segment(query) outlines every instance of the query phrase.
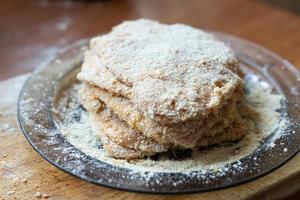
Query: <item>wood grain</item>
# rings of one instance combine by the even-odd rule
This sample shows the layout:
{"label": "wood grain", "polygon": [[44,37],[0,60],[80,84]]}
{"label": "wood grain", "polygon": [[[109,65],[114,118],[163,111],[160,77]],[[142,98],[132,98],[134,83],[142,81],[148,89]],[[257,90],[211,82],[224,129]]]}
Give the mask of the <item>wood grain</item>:
{"label": "wood grain", "polygon": [[38,155],[29,144],[22,134],[17,121],[16,110],[17,97],[27,75],[23,75],[0,83],[0,93],[3,97],[0,106],[0,139],[1,143],[0,148],[0,197],[3,199],[35,199],[39,194],[49,196],[49,199],[55,199],[62,200],[67,199],[82,200],[105,199],[121,200],[126,199],[154,199],[167,200],[171,199],[180,200],[198,199],[203,200],[211,200],[216,199],[221,200],[270,199],[283,197],[300,189],[300,185],[297,183],[300,177],[300,154],[276,171],[268,175],[251,182],[238,186],[221,190],[196,194],[178,195],[153,195],[127,192],[108,188],[88,183],[72,176],[56,168]]}

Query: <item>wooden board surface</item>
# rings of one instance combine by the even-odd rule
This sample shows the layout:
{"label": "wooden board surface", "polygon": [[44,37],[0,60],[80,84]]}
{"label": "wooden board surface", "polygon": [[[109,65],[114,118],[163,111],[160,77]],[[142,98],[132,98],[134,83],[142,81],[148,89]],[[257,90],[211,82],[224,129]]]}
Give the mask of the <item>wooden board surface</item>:
{"label": "wooden board surface", "polygon": [[268,175],[251,182],[238,186],[216,191],[195,194],[175,195],[154,195],[128,192],[108,188],[88,183],[72,176],[54,167],[35,152],[22,134],[17,121],[16,112],[16,105],[19,92],[25,80],[28,75],[23,75],[18,77],[0,82],[0,89],[1,99],[0,108],[0,199],[6,200],[13,199],[56,199],[61,200],[65,199],[80,200],[107,199],[119,200],[126,199],[154,199],[167,200],[171,199],[180,200],[196,199],[205,200],[211,200],[215,199],[220,200],[227,199],[239,200],[250,199],[271,199],[280,198],[285,196],[300,189],[300,184],[297,183],[300,177],[300,154],[280,168]]}

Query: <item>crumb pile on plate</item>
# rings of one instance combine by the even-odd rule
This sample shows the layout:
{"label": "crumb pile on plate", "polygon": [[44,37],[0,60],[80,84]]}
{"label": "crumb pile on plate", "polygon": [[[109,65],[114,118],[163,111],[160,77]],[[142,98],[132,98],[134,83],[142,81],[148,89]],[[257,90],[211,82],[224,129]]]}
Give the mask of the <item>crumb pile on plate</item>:
{"label": "crumb pile on plate", "polygon": [[125,22],[117,26],[108,34],[96,37],[91,40],[89,49],[86,53],[81,71],[77,76],[84,84],[80,92],[81,102],[88,111],[94,130],[99,134],[104,148],[109,155],[116,158],[132,159],[139,158],[177,149],[192,149],[202,146],[206,146],[223,142],[237,140],[243,137],[247,132],[247,125],[240,112],[241,103],[244,99],[242,72],[239,69],[239,64],[232,50],[209,33],[182,24],[166,25],[150,20],[138,20]]}

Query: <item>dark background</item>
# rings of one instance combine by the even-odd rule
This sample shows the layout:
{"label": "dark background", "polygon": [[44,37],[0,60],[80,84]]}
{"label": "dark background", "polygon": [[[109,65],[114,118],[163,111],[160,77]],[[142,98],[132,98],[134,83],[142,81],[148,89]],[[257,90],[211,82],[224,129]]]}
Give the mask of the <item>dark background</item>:
{"label": "dark background", "polygon": [[[132,1],[118,0],[112,1],[107,0],[98,1],[94,0],[82,1],[42,0],[0,0],[0,80],[31,71],[38,66],[47,63],[60,50],[78,40],[96,35],[110,30],[112,26],[120,23],[124,20],[134,19],[143,17],[158,20],[165,23],[185,23],[193,26],[232,34],[252,41],[268,48],[285,58],[298,67],[300,66],[300,0],[184,0],[140,0]],[[290,198],[296,199],[299,193]]]}
{"label": "dark background", "polygon": [[37,0],[0,0],[0,80],[31,71],[36,67],[52,58],[59,50],[75,41],[108,31],[115,25],[125,20],[143,17],[154,19],[167,23],[173,23],[177,22],[189,24],[196,27],[205,28],[240,36],[267,47],[284,57],[294,64],[300,66],[300,0],[190,0],[144,0],[128,1],[122,0],[108,1],[99,1],[91,0],[87,1]]}

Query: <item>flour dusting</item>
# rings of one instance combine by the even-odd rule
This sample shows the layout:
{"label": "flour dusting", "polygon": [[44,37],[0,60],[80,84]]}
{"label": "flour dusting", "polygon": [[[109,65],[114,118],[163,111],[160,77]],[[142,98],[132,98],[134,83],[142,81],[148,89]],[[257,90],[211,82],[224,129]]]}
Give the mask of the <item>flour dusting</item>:
{"label": "flour dusting", "polygon": [[[61,132],[68,141],[83,152],[99,160],[116,166],[128,168],[137,171],[164,172],[187,172],[203,170],[217,170],[225,172],[230,169],[226,166],[234,161],[236,163],[231,166],[236,169],[242,170],[243,166],[239,160],[249,155],[262,144],[264,139],[276,131],[277,136],[283,135],[289,120],[281,116],[282,103],[285,98],[281,95],[272,93],[272,90],[268,83],[260,80],[254,75],[247,75],[245,87],[246,95],[246,99],[245,103],[249,105],[255,112],[257,116],[245,115],[249,125],[249,132],[242,140],[233,143],[231,142],[195,150],[191,152],[182,152],[170,154],[164,154],[157,156],[132,161],[128,161],[120,159],[116,159],[108,156],[103,149],[99,137],[93,132],[89,122],[89,118],[88,114],[83,107],[79,104],[78,94],[81,84],[74,84],[63,92],[60,98],[57,102],[54,112],[57,117],[57,124]],[[276,144],[271,142],[266,148],[273,148]],[[283,153],[287,152],[288,148],[285,148]],[[257,158],[253,156],[254,163]]]}

